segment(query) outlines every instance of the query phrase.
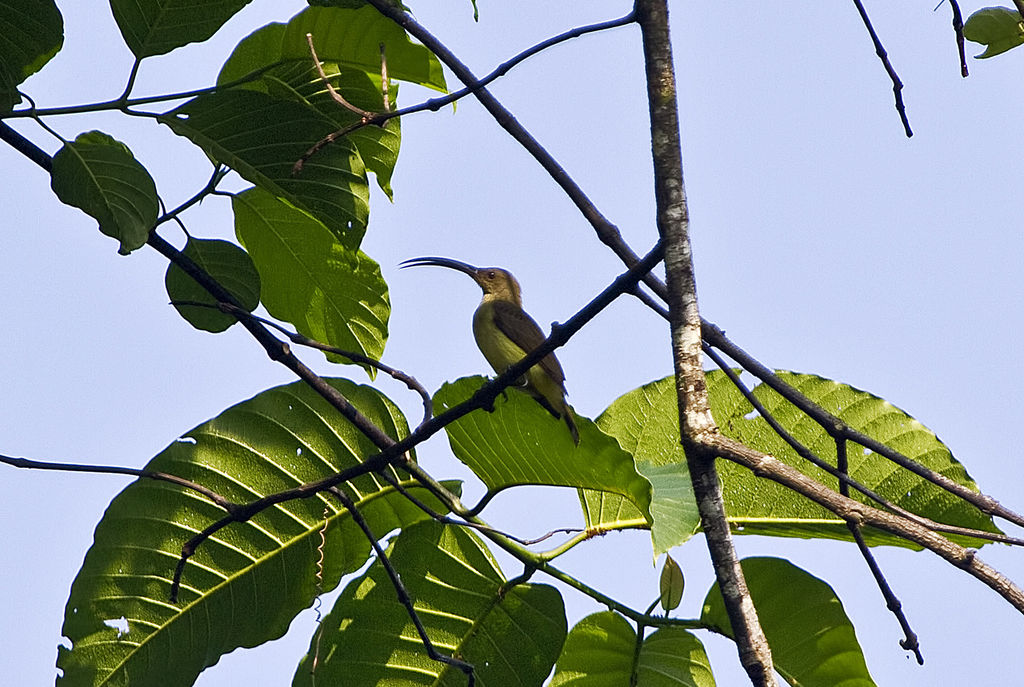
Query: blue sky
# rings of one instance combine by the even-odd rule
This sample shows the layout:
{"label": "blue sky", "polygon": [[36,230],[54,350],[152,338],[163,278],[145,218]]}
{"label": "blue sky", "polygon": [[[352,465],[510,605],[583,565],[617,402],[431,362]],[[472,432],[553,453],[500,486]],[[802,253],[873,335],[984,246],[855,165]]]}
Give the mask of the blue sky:
{"label": "blue sky", "polygon": [[[828,376],[885,397],[938,433],[984,489],[1011,507],[1024,510],[1019,441],[1022,318],[1019,119],[1024,52],[972,64],[970,79],[960,77],[947,6],[932,13],[932,3],[867,4],[901,78],[915,137],[906,139],[892,103],[891,88],[852,4],[818,3],[776,7],[740,2],[672,4],[685,166],[701,312],[767,365]],[[166,303],[163,259],[144,248],[126,259],[86,216],[56,201],[42,172],[8,148],[0,148],[0,217],[5,219],[0,292],[7,355],[0,356],[0,452],[44,460],[140,466],[181,433],[238,401],[291,378],[239,330],[216,336],[192,330]],[[456,108],[407,118],[392,204],[375,192],[364,250],[381,264],[394,303],[385,361],[413,373],[431,390],[447,379],[488,371],[469,334],[477,287],[439,272],[398,272],[399,261],[424,254],[508,267],[520,278],[527,307],[539,322],[564,321],[622,269],[544,172],[470,100]],[[926,552],[875,551],[922,641],[926,664],[922,669],[898,647],[899,632],[853,546],[740,536],[741,555],[783,555],[833,585],[854,622],[873,675],[883,685],[1002,684],[1005,675],[1024,673],[1024,656],[1015,649],[1023,618],[990,590]],[[491,89],[560,161],[641,254],[655,241],[647,119],[638,31],[632,27],[574,41],[533,59]],[[5,619],[0,670],[12,684],[45,684],[52,670],[66,595],[104,506],[126,482],[108,477],[5,470],[0,485],[0,510],[8,527],[0,567],[0,618]],[[560,354],[574,408],[593,418],[620,394],[672,371],[666,327],[635,302],[622,300],[603,313]],[[469,2],[415,2],[416,15],[480,74],[538,40],[573,26],[626,14],[629,1],[480,3],[481,21],[474,25]],[[25,87],[41,106],[97,101],[120,94],[131,61],[105,5],[65,3],[66,48]],[[188,198],[209,175],[205,158],[161,126],[110,114],[53,121],[65,138],[98,127],[125,141],[150,170],[169,206]],[[209,84],[237,39],[269,20],[283,21],[304,3],[255,0],[211,41],[144,62],[136,94],[184,90]],[[610,535],[571,552],[564,566],[635,606],[645,607],[657,592],[648,538],[637,533]],[[201,686],[286,684],[308,640],[313,620],[308,612],[296,620],[294,635],[260,649],[231,654],[199,678]],[[526,516],[541,509],[559,524],[577,519],[574,494],[537,489],[525,505],[509,495],[496,500],[493,522],[530,536],[555,526]],[[673,553],[684,567],[688,586],[680,615],[694,616],[712,577],[701,538]],[[211,198],[187,217],[193,235],[232,236],[229,203]],[[738,684],[741,675],[730,643],[705,638],[720,684]],[[440,477],[465,476],[440,436],[421,451],[421,461]],[[980,556],[1019,582],[1024,582],[1024,555],[1004,546],[988,546]],[[310,353],[302,356],[320,371],[366,381],[355,368],[330,366]],[[383,380],[379,386],[414,416],[418,400]],[[571,620],[600,609],[587,599],[566,593]],[[403,105],[427,95],[404,85]],[[49,152],[55,143],[19,122]]]}

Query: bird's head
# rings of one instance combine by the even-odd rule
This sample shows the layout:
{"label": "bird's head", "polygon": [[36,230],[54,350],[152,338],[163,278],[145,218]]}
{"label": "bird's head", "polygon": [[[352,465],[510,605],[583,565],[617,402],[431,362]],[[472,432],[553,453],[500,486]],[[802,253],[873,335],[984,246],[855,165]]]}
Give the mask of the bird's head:
{"label": "bird's head", "polygon": [[482,288],[485,300],[489,299],[510,301],[520,306],[522,305],[520,288],[516,279],[509,271],[495,267],[475,267],[466,263],[451,259],[436,257],[420,257],[401,262],[400,267],[433,266],[440,266],[459,271],[469,275]]}

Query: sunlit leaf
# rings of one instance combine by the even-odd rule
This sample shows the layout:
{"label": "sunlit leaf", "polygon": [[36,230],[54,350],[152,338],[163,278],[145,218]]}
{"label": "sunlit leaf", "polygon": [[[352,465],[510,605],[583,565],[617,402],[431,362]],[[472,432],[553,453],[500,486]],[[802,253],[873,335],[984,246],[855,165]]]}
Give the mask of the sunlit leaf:
{"label": "sunlit leaf", "polygon": [[[876,396],[818,376],[779,372],[780,378],[853,427],[956,482],[976,490],[976,484],[933,433],[904,412]],[[723,486],[729,520],[738,532],[767,535],[851,539],[846,523],[823,508],[772,481],[758,477],[745,468],[726,461],[716,463]],[[655,462],[685,467],[685,455],[678,439],[678,430],[668,429],[678,416],[674,377],[668,377],[625,394],[606,413],[625,411],[614,424],[603,415],[598,421],[634,455],[640,470],[652,480],[655,505],[659,496],[657,476],[644,466]],[[849,449],[849,469],[852,477],[897,505],[939,522],[988,531],[997,531],[992,520],[958,498],[876,454],[852,445]],[[715,370],[706,375],[713,414],[722,432],[760,451],[772,455],[825,484],[838,488],[837,480],[798,456],[753,409],[724,373]],[[835,445],[825,431],[764,384],[753,391],[769,411],[797,439],[823,459],[835,465]],[[862,531],[870,544],[913,546],[902,539],[870,528]],[[866,498],[852,490],[853,497],[866,502]],[[655,509],[655,533],[660,520]],[[971,545],[981,545],[983,541],[972,540]],[[633,424],[629,432],[619,429]]]}
{"label": "sunlit leaf", "polygon": [[652,484],[652,540],[655,555],[659,555],[687,541],[698,529],[700,522],[686,461],[679,443],[679,421],[674,387],[646,385],[617,398],[598,418],[597,422],[602,430],[615,437],[623,449],[635,457],[637,468]]}
{"label": "sunlit leaf", "polygon": [[569,631],[549,687],[619,687],[627,685],[639,685],[643,687],[714,687],[715,683],[707,656],[701,643],[692,633],[680,628],[662,628],[645,638],[636,655],[636,633],[628,620],[609,610],[585,617]]}
{"label": "sunlit leaf", "polygon": [[[776,670],[794,687],[874,687],[853,627],[830,585],[782,559],[764,557],[743,559],[741,565],[751,597],[770,647]],[[728,636],[733,636],[717,581],[708,593],[701,616],[702,620]]]}
{"label": "sunlit leaf", "polygon": [[660,602],[663,610],[667,612],[671,611],[678,607],[681,601],[685,585],[684,575],[679,565],[670,555],[666,555],[660,579]]}
{"label": "sunlit leaf", "polygon": [[[259,29],[239,43],[220,72],[218,84],[236,83],[236,87],[260,91],[281,99],[293,100],[307,106],[330,120],[338,131],[350,127],[360,121],[361,115],[335,101],[320,76],[309,53],[305,35],[291,29],[291,24],[307,25],[307,11],[296,16],[289,25],[273,23]],[[344,138],[355,147],[369,171],[374,173],[382,190],[391,197],[390,180],[397,160],[400,144],[400,120],[394,117],[383,126],[363,126],[347,133]],[[333,88],[352,106],[368,112],[378,112],[384,109],[380,72],[368,72],[345,63],[324,61],[324,56],[318,53],[323,69]],[[395,108],[398,87],[392,83],[389,94],[390,108]],[[259,77],[246,82],[237,82],[258,71]],[[330,46],[323,46],[332,54],[338,52]]]}
{"label": "sunlit leaf", "polygon": [[[114,498],[96,529],[95,540],[71,589],[62,632],[72,645],[59,649],[60,687],[101,684],[162,687],[192,684],[199,672],[235,648],[255,646],[284,634],[295,615],[310,605],[317,594],[335,587],[343,574],[354,571],[366,561],[370,544],[337,500],[325,494],[278,503],[247,521],[222,528],[203,543],[185,565],[178,604],[169,602],[171,580],[184,542],[225,514],[200,494],[164,482],[140,479]],[[245,502],[316,480],[356,465],[379,451],[372,443],[306,385],[297,383],[265,391],[184,434],[146,465],[149,470],[175,474],[201,484],[234,501]],[[375,475],[368,473],[342,485],[379,536],[427,517],[423,512]],[[407,435],[407,425],[398,408],[375,390],[343,380],[329,380],[357,409],[395,438]],[[124,618],[128,631],[119,633],[104,622]],[[436,509],[444,508],[425,492],[414,489]],[[323,575],[317,579],[321,554]],[[321,551],[321,533],[327,540]]]}
{"label": "sunlit leaf", "polygon": [[[441,652],[473,664],[478,685],[540,685],[554,663],[567,631],[561,595],[552,587],[533,583],[504,588],[505,579],[485,546],[471,530],[427,522],[401,532],[388,555],[398,573],[433,644]],[[405,608],[398,600],[394,586],[378,562],[363,575],[349,583],[333,609],[323,621],[322,636],[311,641],[310,653],[299,666],[292,685],[465,685],[467,677],[458,669],[430,660]],[[311,670],[313,654],[319,657],[315,671]]]}
{"label": "sunlit leaf", "polygon": [[380,43],[384,44],[389,78],[413,83],[444,92],[446,87],[442,66],[436,57],[422,45],[410,41],[405,31],[393,21],[383,16],[372,7],[365,5],[357,8],[327,7],[310,7],[295,15],[287,24],[273,23],[258,29],[240,42],[231,57],[225,64],[218,78],[220,84],[231,82],[269,64],[280,61],[313,64],[305,34],[312,34],[315,49],[320,60],[378,76],[381,71]]}
{"label": "sunlit leaf", "polygon": [[966,21],[963,28],[964,37],[970,41],[986,45],[985,51],[975,57],[982,58],[989,58],[1012,49],[1024,43],[1024,23],[1018,11],[1002,7],[989,7],[974,12]]}
{"label": "sunlit leaf", "polygon": [[[643,513],[648,512],[650,501],[650,484],[636,470],[630,456],[586,418],[576,416],[581,440],[576,447],[565,424],[552,416],[528,395],[517,389],[511,388],[496,400],[494,413],[475,411],[446,427],[452,450],[492,491],[526,483],[594,489],[618,494],[627,498]],[[480,377],[467,377],[444,385],[434,396],[435,409],[439,413],[468,399],[485,380]]]}
{"label": "sunlit leaf", "polygon": [[[325,226],[312,216],[257,188],[245,191],[233,197],[236,235],[254,259],[262,281],[262,301],[273,317],[293,323],[299,332],[319,342],[379,359],[385,346],[390,308],[387,288],[377,264],[363,253],[343,246]],[[339,362],[352,362],[346,358],[329,354],[329,359]]]}
{"label": "sunlit leaf", "polygon": [[[780,371],[776,375],[817,404],[854,428],[958,483],[977,491],[976,484],[937,436],[905,412],[877,396],[819,376]],[[769,480],[761,479],[739,466],[720,460],[720,473],[725,486],[727,510],[732,522],[744,532],[849,539],[846,524],[821,507]],[[875,453],[850,444],[848,451],[850,476],[902,508],[943,523],[989,531],[998,531],[991,519],[957,497]],[[724,433],[787,463],[827,485],[838,489],[837,479],[801,459],[753,410],[724,374],[716,371],[707,375],[713,413]],[[836,456],[835,443],[819,426],[763,383],[753,391],[768,411],[802,443],[820,457],[835,466]],[[863,531],[869,542],[910,546],[905,540],[868,528]],[[869,504],[868,499],[852,489],[851,497]],[[983,545],[983,541],[971,540],[970,545]]]}

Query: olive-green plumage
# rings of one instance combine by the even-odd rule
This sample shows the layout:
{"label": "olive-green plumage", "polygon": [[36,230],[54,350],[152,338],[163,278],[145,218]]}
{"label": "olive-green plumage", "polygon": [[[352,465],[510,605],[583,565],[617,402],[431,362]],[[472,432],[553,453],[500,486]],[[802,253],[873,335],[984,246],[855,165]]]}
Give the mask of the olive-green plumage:
{"label": "olive-green plumage", "polygon": [[[483,299],[473,315],[473,331],[478,347],[498,375],[521,360],[547,338],[535,321],[523,310],[520,287],[513,275],[506,270],[494,267],[479,268],[447,258],[425,257],[412,259],[402,263],[403,267],[432,265],[451,268],[469,275],[483,289]],[[579,436],[572,411],[565,399],[564,373],[554,354],[549,354],[527,372],[521,382],[522,387],[555,417],[563,419],[571,433],[574,443],[578,444]]]}

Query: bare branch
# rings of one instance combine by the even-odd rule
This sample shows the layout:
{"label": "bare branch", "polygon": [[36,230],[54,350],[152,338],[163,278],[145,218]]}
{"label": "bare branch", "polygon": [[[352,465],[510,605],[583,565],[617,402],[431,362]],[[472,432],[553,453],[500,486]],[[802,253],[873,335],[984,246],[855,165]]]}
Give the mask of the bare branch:
{"label": "bare branch", "polygon": [[204,486],[187,479],[169,473],[119,466],[75,464],[38,461],[24,458],[0,455],[0,462],[17,468],[98,474],[116,474],[171,483],[201,494],[217,505],[229,512],[236,507],[234,503]]}
{"label": "bare branch", "polygon": [[333,87],[325,73],[322,64],[317,55],[314,46],[313,37],[311,33],[307,33],[306,38],[310,53],[319,76],[322,82],[333,100],[346,109],[354,113],[363,120],[369,120],[373,115],[373,113],[361,109],[350,103]]}
{"label": "bare branch", "polygon": [[881,61],[886,72],[893,84],[895,106],[898,112],[907,137],[912,137],[913,133],[906,112],[906,108],[902,96],[903,84],[889,60],[888,55],[875,30],[861,0],[853,1],[870,36],[877,55]]}
{"label": "bare branch", "polygon": [[960,8],[957,0],[949,0],[952,12],[952,25],[955,35],[957,45],[962,77],[966,78],[969,74],[965,53],[965,48],[964,25]]}
{"label": "bare branch", "polygon": [[675,79],[670,38],[667,0],[636,0],[635,9],[642,34],[651,129],[658,231],[664,243],[671,333],[678,402],[680,434],[705,537],[737,645],[740,661],[754,685],[772,686],[776,684],[770,650],[752,602],[732,541],[720,483],[715,466],[715,454],[709,450],[709,439],[718,433],[710,409],[702,358],[701,327],[689,235],[689,220],[683,174]]}
{"label": "bare branch", "polygon": [[[900,601],[893,591],[871,551],[863,537],[859,522],[847,521],[847,525],[854,538],[862,557],[867,564],[886,603],[888,609],[894,614],[904,633],[904,638],[900,643],[901,647],[914,653],[919,665],[923,665],[924,661],[917,636],[912,629],[904,612]],[[843,475],[848,473],[848,465],[847,444],[846,440],[836,440],[837,468]],[[849,486],[845,483],[840,483],[840,495],[849,498]]]}

